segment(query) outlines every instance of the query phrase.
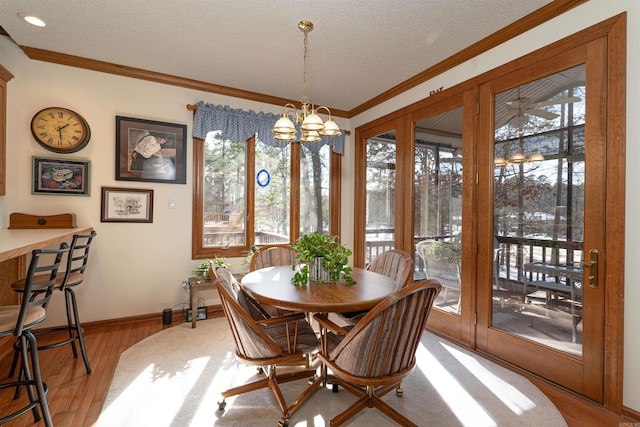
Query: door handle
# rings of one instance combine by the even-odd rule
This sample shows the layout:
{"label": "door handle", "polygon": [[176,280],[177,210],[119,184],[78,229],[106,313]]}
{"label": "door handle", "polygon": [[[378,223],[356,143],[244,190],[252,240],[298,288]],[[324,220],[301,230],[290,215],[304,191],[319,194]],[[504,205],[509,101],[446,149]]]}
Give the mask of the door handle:
{"label": "door handle", "polygon": [[598,254],[599,254],[597,249],[591,249],[589,252],[589,261],[581,262],[577,264],[579,264],[587,269],[588,275],[588,283],[590,287],[595,288],[598,286]]}

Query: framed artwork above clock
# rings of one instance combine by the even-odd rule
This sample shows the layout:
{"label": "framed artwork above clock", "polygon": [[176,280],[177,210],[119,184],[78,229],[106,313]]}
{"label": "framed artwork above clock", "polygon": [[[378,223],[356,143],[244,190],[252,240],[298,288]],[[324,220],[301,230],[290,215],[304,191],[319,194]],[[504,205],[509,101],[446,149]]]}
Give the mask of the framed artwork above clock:
{"label": "framed artwork above clock", "polygon": [[91,134],[90,128],[86,120],[78,113],[70,109],[59,107],[47,107],[37,112],[33,117],[31,121],[31,131],[37,143],[46,149],[53,152],[62,154],[77,152],[86,146],[90,140]]}

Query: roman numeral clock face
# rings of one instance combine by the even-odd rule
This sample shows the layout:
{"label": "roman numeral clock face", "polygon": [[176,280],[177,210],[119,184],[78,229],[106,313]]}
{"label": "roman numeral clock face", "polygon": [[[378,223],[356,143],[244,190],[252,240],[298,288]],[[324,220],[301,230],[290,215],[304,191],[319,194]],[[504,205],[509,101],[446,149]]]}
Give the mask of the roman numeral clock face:
{"label": "roman numeral clock face", "polygon": [[58,153],[72,153],[78,151],[86,146],[90,139],[90,129],[88,123],[80,114],[68,109],[57,107],[50,107],[42,110],[35,114],[31,122],[31,130],[34,137],[40,145],[49,150]]}

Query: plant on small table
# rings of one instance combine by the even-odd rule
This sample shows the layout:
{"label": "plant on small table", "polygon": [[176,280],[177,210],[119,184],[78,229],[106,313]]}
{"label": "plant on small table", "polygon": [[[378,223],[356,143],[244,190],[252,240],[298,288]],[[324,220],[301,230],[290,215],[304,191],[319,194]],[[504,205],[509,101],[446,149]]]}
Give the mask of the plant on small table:
{"label": "plant on small table", "polygon": [[328,273],[331,282],[338,282],[342,278],[347,284],[356,284],[355,280],[349,276],[353,270],[347,265],[348,259],[352,252],[338,242],[336,236],[325,235],[315,232],[301,237],[290,246],[296,253],[293,266],[294,270],[301,264],[299,269],[292,278],[292,283],[299,285],[306,285],[309,281],[309,269],[316,261],[319,257],[322,266]]}
{"label": "plant on small table", "polygon": [[226,258],[215,256],[213,260],[209,259],[203,260],[201,264],[193,270],[193,277],[201,277],[207,280],[210,280],[209,270],[212,265],[217,265],[226,268],[230,268],[232,265],[226,262]]}

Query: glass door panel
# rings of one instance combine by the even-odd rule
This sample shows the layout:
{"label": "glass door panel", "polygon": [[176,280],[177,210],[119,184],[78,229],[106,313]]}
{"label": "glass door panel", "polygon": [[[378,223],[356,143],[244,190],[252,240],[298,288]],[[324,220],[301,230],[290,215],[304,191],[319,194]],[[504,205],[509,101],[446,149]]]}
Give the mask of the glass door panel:
{"label": "glass door panel", "polygon": [[434,304],[434,308],[456,315],[460,315],[462,282],[461,277],[462,241],[462,106],[455,109],[418,121],[415,126],[414,157],[414,257],[416,261],[414,280],[426,278],[439,280],[443,288]]}
{"label": "glass door panel", "polygon": [[395,247],[395,211],[396,189],[396,131],[392,130],[371,138],[366,138],[366,181],[365,220],[365,243],[364,262],[366,266],[380,254]]}
{"label": "glass door panel", "polygon": [[603,398],[604,326],[605,295],[607,286],[602,264],[605,259],[607,166],[606,149],[607,138],[606,113],[607,86],[600,83],[605,80],[606,42],[598,40],[483,84],[480,88],[481,116],[482,133],[481,162],[479,185],[480,223],[491,224],[479,230],[479,281],[476,335],[477,348],[597,401]]}
{"label": "glass door panel", "polygon": [[527,339],[578,357],[582,357],[582,271],[584,232],[585,152],[585,65],[580,65],[544,78],[495,94],[494,194],[494,276],[492,326]]}

